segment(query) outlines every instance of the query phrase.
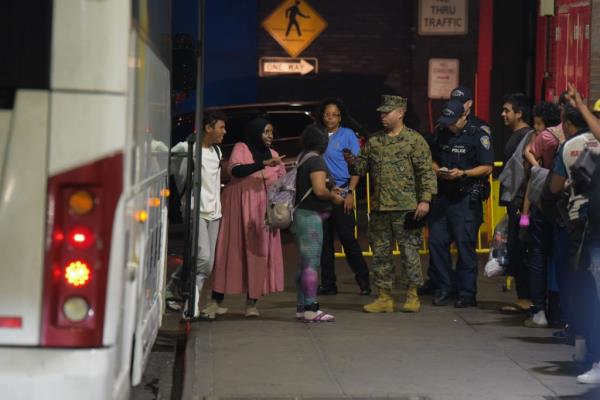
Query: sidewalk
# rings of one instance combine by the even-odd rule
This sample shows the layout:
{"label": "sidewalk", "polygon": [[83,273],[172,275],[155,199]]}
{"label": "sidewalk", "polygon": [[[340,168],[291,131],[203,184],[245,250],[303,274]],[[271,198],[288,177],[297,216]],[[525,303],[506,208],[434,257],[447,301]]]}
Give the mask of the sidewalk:
{"label": "sidewalk", "polygon": [[[514,294],[501,292],[501,280],[480,279],[479,308],[458,310],[451,307],[432,307],[430,297],[425,297],[423,310],[417,314],[399,313],[376,315],[363,313],[360,308],[370,299],[354,294],[357,289],[344,260],[338,260],[338,283],[342,292],[336,296],[323,296],[320,300],[322,308],[336,315],[337,322],[325,324],[305,324],[295,320],[295,295],[292,283],[295,257],[294,250],[286,246],[286,259],[293,261],[286,266],[286,292],[268,296],[258,303],[261,319],[247,319],[243,317],[244,296],[230,296],[224,301],[230,312],[215,322],[193,322],[186,351],[184,399],[236,400],[247,399],[419,399],[445,400],[496,399],[600,399],[600,389],[576,383],[574,377],[586,368],[571,361],[572,348],[551,337],[552,329],[529,329],[522,326],[523,316],[499,314],[499,303],[512,301]],[[397,290],[394,297],[404,299]]]}

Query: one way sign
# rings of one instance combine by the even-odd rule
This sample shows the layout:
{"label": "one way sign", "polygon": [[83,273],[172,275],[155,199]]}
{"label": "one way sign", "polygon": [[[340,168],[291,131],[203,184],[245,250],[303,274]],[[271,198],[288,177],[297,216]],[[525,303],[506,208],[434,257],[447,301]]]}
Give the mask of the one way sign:
{"label": "one way sign", "polygon": [[284,75],[301,75],[314,74],[318,73],[318,60],[315,58],[297,58],[275,57],[265,57],[259,59],[259,76],[264,77]]}

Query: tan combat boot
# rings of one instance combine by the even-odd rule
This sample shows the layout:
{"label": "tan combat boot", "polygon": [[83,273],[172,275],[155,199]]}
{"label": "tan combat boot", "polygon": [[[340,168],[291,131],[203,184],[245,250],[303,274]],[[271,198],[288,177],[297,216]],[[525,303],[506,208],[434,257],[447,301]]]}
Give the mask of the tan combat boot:
{"label": "tan combat boot", "polygon": [[402,307],[402,312],[419,312],[421,307],[420,301],[418,296],[417,287],[415,286],[409,286],[406,295],[406,300]]}
{"label": "tan combat boot", "polygon": [[394,312],[394,301],[390,294],[392,291],[385,289],[379,289],[378,299],[362,307],[364,311],[370,313],[379,313]]}

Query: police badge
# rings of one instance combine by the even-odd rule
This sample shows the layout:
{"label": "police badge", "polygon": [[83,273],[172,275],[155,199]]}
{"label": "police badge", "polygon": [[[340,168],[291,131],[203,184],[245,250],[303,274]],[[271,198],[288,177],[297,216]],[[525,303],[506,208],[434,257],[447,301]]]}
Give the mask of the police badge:
{"label": "police badge", "polygon": [[489,150],[491,145],[490,139],[489,136],[485,135],[480,137],[480,141],[483,146],[486,150]]}

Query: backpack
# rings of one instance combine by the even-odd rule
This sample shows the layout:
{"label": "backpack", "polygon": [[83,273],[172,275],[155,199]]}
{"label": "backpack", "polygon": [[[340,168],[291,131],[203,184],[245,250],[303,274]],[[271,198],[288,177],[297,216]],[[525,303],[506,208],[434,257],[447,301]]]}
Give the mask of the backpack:
{"label": "backpack", "polygon": [[570,169],[571,173],[572,186],[575,194],[583,194],[588,192],[591,188],[591,182],[596,166],[596,160],[599,156],[594,153],[588,146],[585,146],[582,151],[573,164]]}
{"label": "backpack", "polygon": [[519,197],[523,185],[525,181],[526,173],[524,165],[524,159],[523,152],[527,144],[529,143],[533,130],[529,130],[520,142],[513,154],[506,163],[503,170],[498,177],[501,187],[500,204],[505,205],[510,204],[517,200],[518,206],[522,206],[522,201]]}
{"label": "backpack", "polygon": [[298,205],[308,197],[312,191],[312,187],[308,189],[299,202],[295,205],[296,193],[296,182],[297,170],[304,162],[313,157],[318,156],[317,152],[309,152],[302,155],[296,166],[290,171],[276,181],[267,189],[265,183],[265,189],[267,192],[267,206],[265,216],[265,224],[274,229],[285,229],[289,228],[293,220],[293,214]]}

